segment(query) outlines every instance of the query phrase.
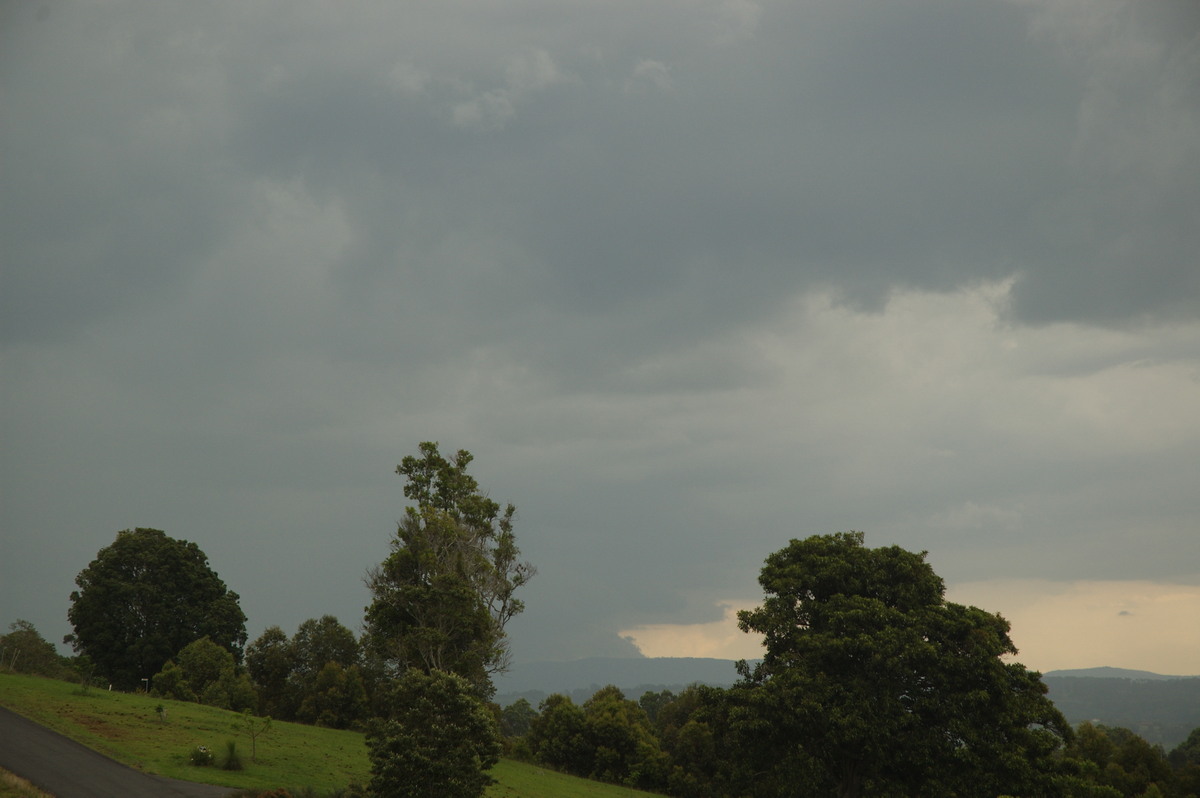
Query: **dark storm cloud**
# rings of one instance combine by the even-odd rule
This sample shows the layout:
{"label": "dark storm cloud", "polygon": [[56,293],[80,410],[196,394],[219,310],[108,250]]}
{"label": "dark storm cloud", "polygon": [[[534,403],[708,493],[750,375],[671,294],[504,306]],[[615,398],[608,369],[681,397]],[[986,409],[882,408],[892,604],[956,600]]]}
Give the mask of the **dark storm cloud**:
{"label": "dark storm cloud", "polygon": [[[1114,23],[1099,31],[1036,33],[1037,7],[997,2],[964,6],[908,2],[838,7],[767,5],[746,41],[721,47],[715,8],[671,5],[623,23],[636,9],[581,7],[573,14],[487,7],[452,24],[453,14],[373,7],[347,19],[313,8],[283,26],[270,12],[128,13],[97,25],[65,7],[39,23],[28,8],[11,14],[7,75],[18,110],[8,141],[13,156],[4,217],[15,263],[6,291],[8,329],[70,327],[169,291],[236,224],[246,182],[297,179],[317,198],[344,201],[357,237],[338,278],[390,272],[417,261],[435,269],[444,227],[505,242],[494,258],[524,261],[522,286],[569,312],[601,312],[705,284],[689,303],[710,326],[752,317],[774,298],[813,284],[837,284],[850,300],[878,301],[893,284],[945,290],[966,280],[1022,274],[1013,311],[1021,318],[1115,321],[1164,309],[1187,310],[1195,290],[1197,146],[1179,120],[1196,122],[1195,44],[1186,10]],[[659,64],[669,83],[637,85],[637,67]],[[1130,66],[1123,47],[1147,50]]]}
{"label": "dark storm cloud", "polygon": [[[200,542],[264,626],[334,612],[353,625],[364,601],[361,572],[381,557],[403,501],[393,465],[424,438],[475,451],[481,484],[521,507],[525,549],[541,568],[515,632],[534,655],[629,652],[621,626],[720,618],[719,601],[750,593],[760,559],[791,536],[846,528],[889,529],[915,547],[939,545],[952,572],[977,579],[998,567],[1040,576],[1182,575],[1191,566],[1122,539],[1122,529],[1144,521],[1162,545],[1177,544],[1196,508],[1181,501],[1195,472],[1192,430],[1180,424],[1195,356],[1200,240],[1200,18],[1191,4],[1034,2],[530,2],[394,4],[8,4],[0,14],[0,87],[4,91],[0,309],[5,379],[4,478],[15,550],[32,559],[54,531],[56,593],[120,527],[156,525]],[[1092,536],[1108,553],[1102,564],[1028,555],[1051,523],[1073,542]],[[313,589],[300,606],[277,584],[255,588],[266,565],[254,546],[283,550],[275,570]]]}
{"label": "dark storm cloud", "polygon": [[6,7],[0,73],[5,93],[4,190],[0,196],[0,235],[6,242],[1,322],[6,340],[73,336],[98,319],[160,302],[177,292],[188,268],[212,248],[224,231],[228,190],[221,179],[218,153],[209,139],[215,122],[195,111],[205,105],[204,71],[192,82],[176,80],[188,70],[205,66],[163,41],[111,23],[91,24],[86,10],[57,6],[40,13],[32,2]]}

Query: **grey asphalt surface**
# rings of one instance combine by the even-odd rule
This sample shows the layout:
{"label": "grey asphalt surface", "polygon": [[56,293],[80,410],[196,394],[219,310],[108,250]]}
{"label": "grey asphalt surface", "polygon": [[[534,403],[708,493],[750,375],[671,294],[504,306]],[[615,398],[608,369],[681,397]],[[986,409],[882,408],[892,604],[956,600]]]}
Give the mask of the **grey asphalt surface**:
{"label": "grey asphalt surface", "polygon": [[222,798],[234,791],[229,788],[174,780],[146,774],[121,764],[7,709],[0,706],[0,767],[18,775],[57,798]]}

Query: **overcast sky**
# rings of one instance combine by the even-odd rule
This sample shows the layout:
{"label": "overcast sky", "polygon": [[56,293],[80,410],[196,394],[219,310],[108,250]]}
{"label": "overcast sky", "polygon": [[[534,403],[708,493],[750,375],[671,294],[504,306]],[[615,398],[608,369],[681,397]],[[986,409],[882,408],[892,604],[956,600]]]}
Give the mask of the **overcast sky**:
{"label": "overcast sky", "polygon": [[251,636],[330,613],[357,630],[368,598],[362,575],[384,558],[405,502],[395,465],[424,439],[475,453],[474,474],[493,498],[518,505],[517,540],[540,573],[523,594],[529,609],[510,625],[515,661],[617,655],[753,656],[757,643],[734,629],[731,611],[756,604],[761,561],[794,537],[861,529],[870,545],[925,550],[955,599],[1006,615],[1026,665],[1043,670],[1107,665],[1200,674],[1200,6],[1192,0],[811,0],[439,0],[435,2],[88,2],[0,0],[0,499],[0,624],[23,618],[60,641],[75,577],[121,529],[149,526],[197,543],[242,603]]}

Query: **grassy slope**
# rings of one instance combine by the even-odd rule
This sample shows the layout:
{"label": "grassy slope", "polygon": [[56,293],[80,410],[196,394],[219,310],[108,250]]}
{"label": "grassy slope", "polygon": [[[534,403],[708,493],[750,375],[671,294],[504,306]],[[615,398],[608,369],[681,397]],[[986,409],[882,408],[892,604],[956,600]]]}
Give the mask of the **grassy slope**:
{"label": "grassy slope", "polygon": [[[158,775],[237,788],[267,789],[308,787],[321,792],[333,791],[353,781],[364,783],[369,779],[369,764],[362,734],[280,722],[257,742],[257,762],[250,762],[250,740],[233,729],[239,715],[203,705],[91,689],[85,692],[76,684],[36,677],[0,673],[0,704],[124,763]],[[491,773],[498,781],[487,793],[494,798],[625,798],[651,794],[563,775],[520,762],[502,760]],[[228,740],[235,740],[246,769],[240,773],[192,766],[188,761],[189,752],[197,745],[206,745],[220,757]],[[155,708],[161,704],[167,711],[166,723],[160,721]]]}

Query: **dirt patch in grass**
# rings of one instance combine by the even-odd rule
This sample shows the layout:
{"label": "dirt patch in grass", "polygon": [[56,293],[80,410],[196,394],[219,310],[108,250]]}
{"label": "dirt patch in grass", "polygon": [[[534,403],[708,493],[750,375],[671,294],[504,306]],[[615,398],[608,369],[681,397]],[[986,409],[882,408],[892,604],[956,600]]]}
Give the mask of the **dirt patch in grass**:
{"label": "dirt patch in grass", "polygon": [[111,741],[117,741],[129,739],[135,737],[128,730],[117,725],[92,717],[83,717],[78,719],[79,724],[89,732]]}

